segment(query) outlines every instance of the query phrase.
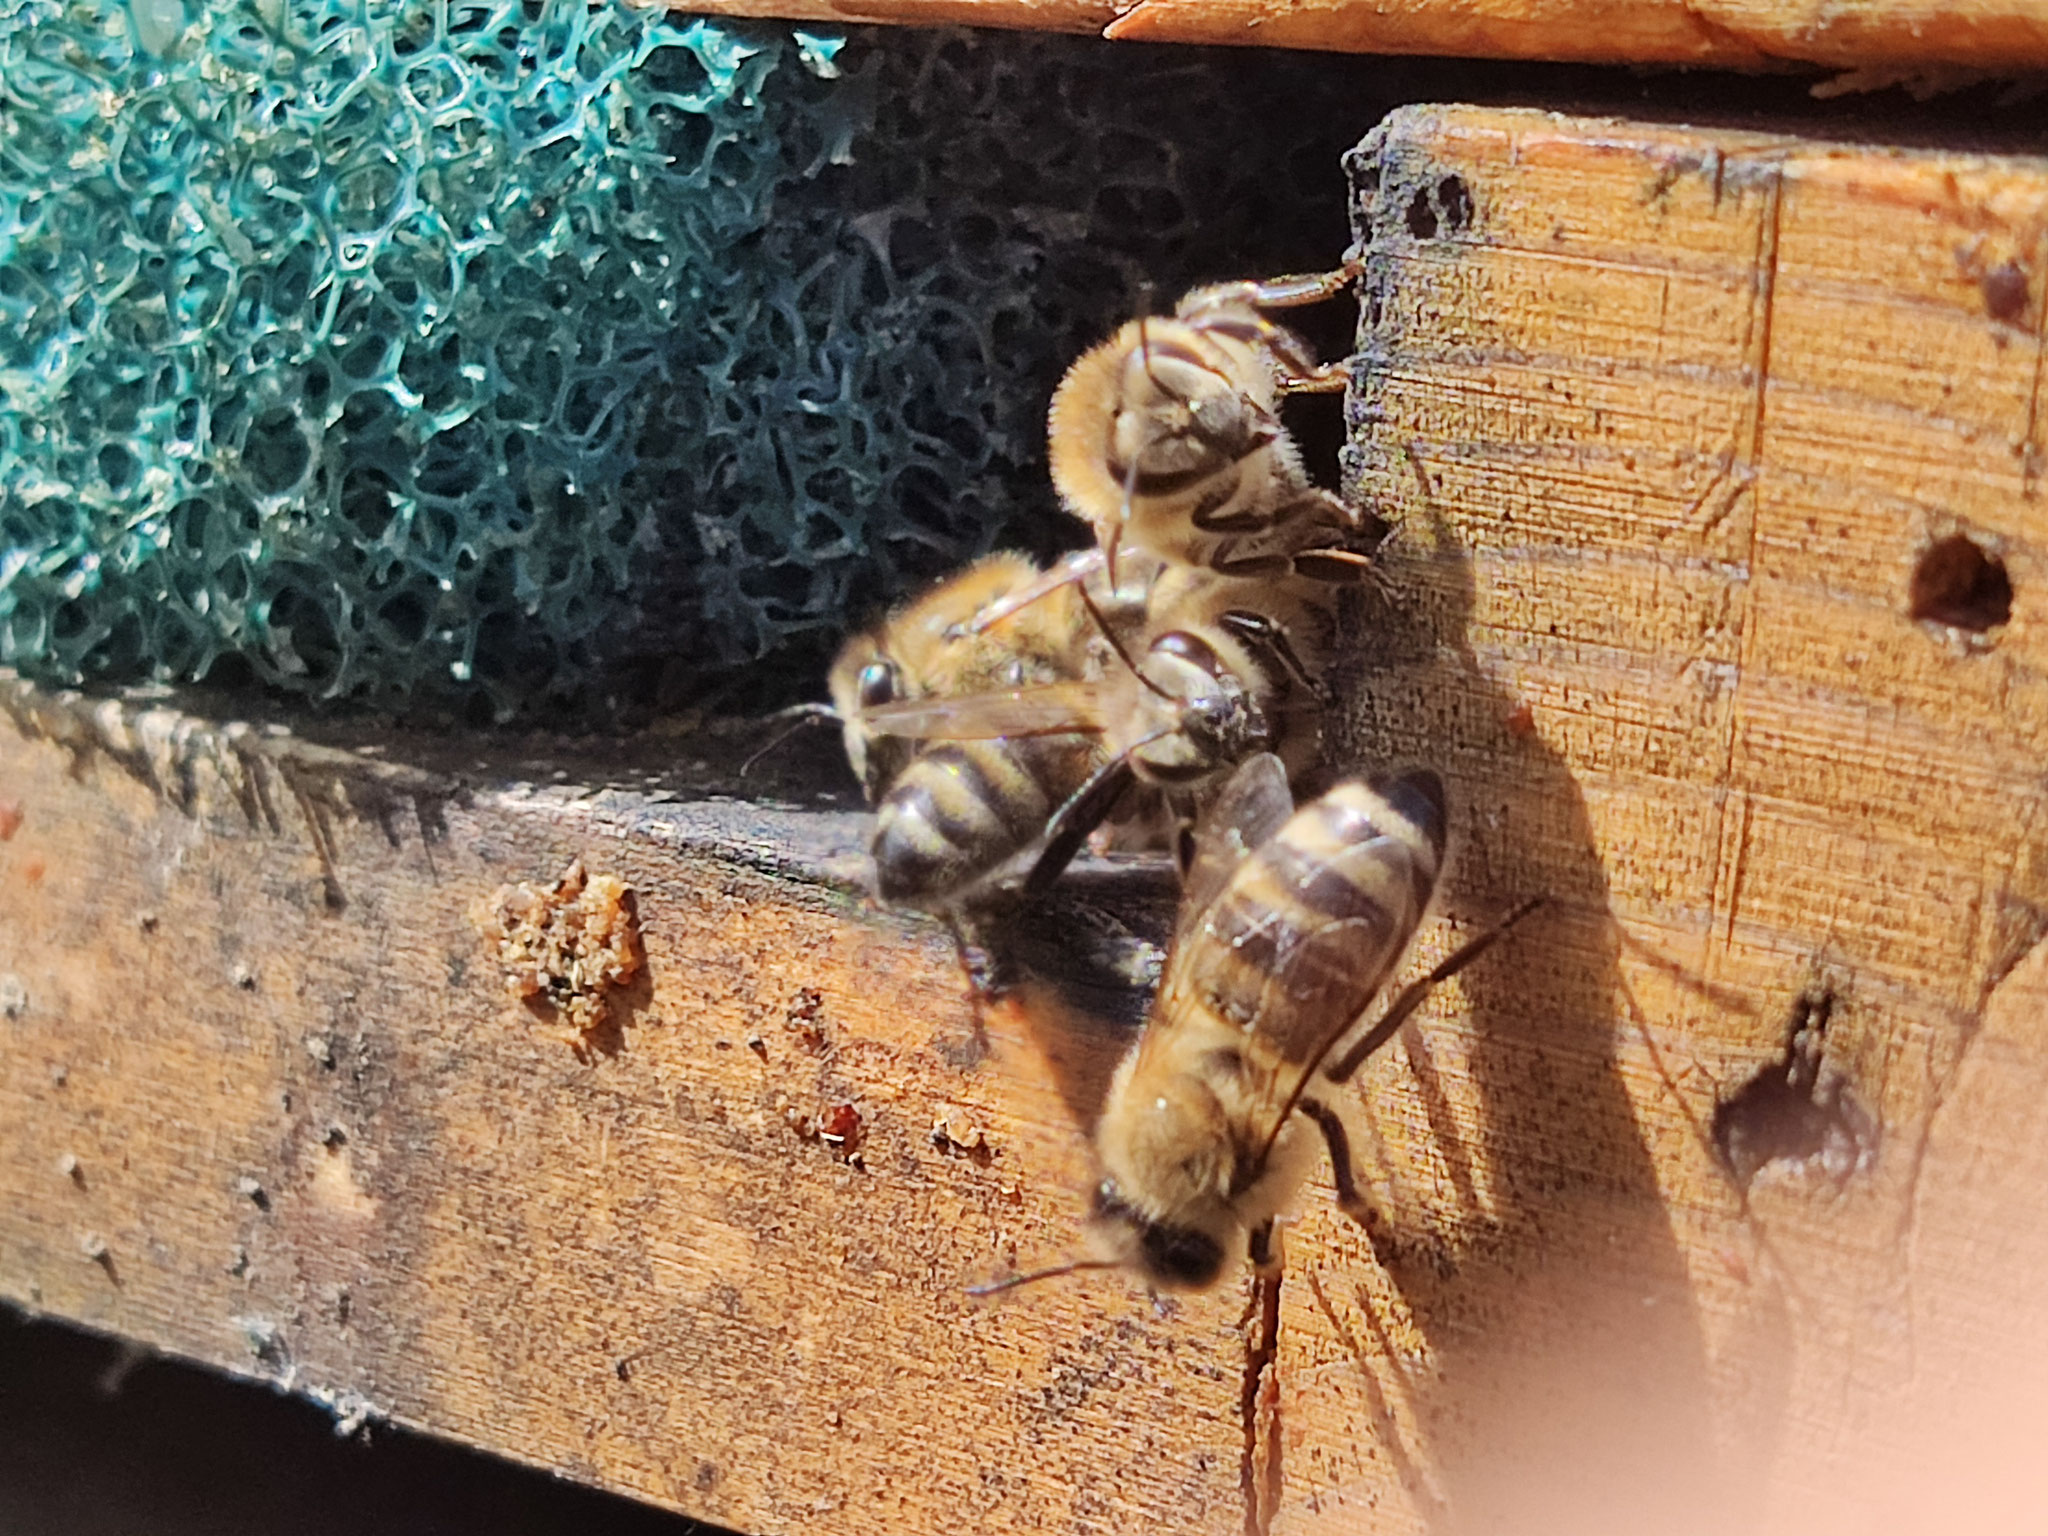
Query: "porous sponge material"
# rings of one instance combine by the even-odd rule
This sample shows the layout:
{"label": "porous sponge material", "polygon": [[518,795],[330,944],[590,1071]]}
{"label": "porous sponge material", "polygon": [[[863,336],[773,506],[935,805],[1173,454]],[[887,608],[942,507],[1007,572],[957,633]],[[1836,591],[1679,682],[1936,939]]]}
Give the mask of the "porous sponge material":
{"label": "porous sponge material", "polygon": [[[49,678],[201,677],[230,654],[270,682],[315,695],[402,695],[426,683],[477,681],[511,703],[536,683],[590,668],[592,639],[647,552],[652,484],[700,470],[708,439],[736,425],[675,398],[678,378],[721,363],[784,278],[753,269],[733,248],[759,232],[791,167],[762,83],[788,59],[828,72],[830,52],[578,0],[478,5],[235,3],[31,4],[0,22],[0,69],[13,127],[0,167],[0,474],[0,658]],[[772,620],[755,614],[727,640],[735,654],[774,638]]]}
{"label": "porous sponge material", "polygon": [[[819,648],[889,595],[1002,541],[1050,548],[1064,537],[1043,484],[1043,404],[1063,360],[1129,311],[1140,287],[1229,274],[1248,230],[1299,227],[1287,197],[1305,174],[1327,186],[1321,260],[1343,243],[1337,152],[1378,115],[1357,76],[1317,62],[1131,68],[1140,51],[1070,40],[899,32],[835,40],[784,27],[713,24],[592,0],[129,0],[18,0],[0,30],[0,660],[48,682],[255,678],[306,697],[456,707],[499,717],[541,705],[598,715],[659,671],[705,674],[804,642]],[[1277,143],[1268,120],[1276,95],[1309,126]]]}

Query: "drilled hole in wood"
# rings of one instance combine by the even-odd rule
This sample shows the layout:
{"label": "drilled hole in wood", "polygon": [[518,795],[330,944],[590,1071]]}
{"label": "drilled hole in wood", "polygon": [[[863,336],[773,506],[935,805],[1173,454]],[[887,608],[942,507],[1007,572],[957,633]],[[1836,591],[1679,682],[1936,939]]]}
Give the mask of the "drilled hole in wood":
{"label": "drilled hole in wood", "polygon": [[1913,573],[1909,591],[1910,617],[1978,635],[2009,621],[2013,589],[2003,561],[1965,535],[1957,534],[1938,539],[1923,553]]}
{"label": "drilled hole in wood", "polygon": [[1418,239],[1433,239],[1438,232],[1438,220],[1436,212],[1430,203],[1427,190],[1418,188],[1410,200],[1406,214],[1406,222],[1411,233]]}
{"label": "drilled hole in wood", "polygon": [[1801,996],[1793,1009],[1783,1054],[1716,1106],[1711,1128],[1713,1144],[1732,1177],[1745,1189],[1762,1169],[1774,1163],[1817,1171],[1838,1184],[1866,1165],[1875,1149],[1878,1128],[1842,1076],[1826,1068],[1823,1059],[1826,1032],[1836,1001],[1832,992],[1824,989]]}
{"label": "drilled hole in wood", "polygon": [[1441,211],[1445,226],[1454,233],[1470,225],[1474,207],[1470,192],[1462,177],[1450,175],[1439,180],[1436,190],[1436,205]]}

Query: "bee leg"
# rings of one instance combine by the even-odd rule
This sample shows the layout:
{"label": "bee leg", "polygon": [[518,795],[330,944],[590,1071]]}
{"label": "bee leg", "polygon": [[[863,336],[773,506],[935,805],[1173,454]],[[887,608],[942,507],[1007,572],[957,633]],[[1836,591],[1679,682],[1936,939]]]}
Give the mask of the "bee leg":
{"label": "bee leg", "polygon": [[1370,1055],[1390,1040],[1437,984],[1450,978],[1497,943],[1517,923],[1542,904],[1544,897],[1527,898],[1493,927],[1461,946],[1431,971],[1399,992],[1379,1021],[1338,1059],[1324,1068],[1324,1076],[1333,1083],[1344,1083]]}
{"label": "bee leg", "polygon": [[1259,650],[1321,703],[1329,703],[1334,694],[1328,684],[1309,673],[1292,644],[1284,627],[1268,616],[1247,611],[1233,610],[1223,614],[1218,622]]}
{"label": "bee leg", "polygon": [[1316,303],[1332,298],[1363,274],[1368,257],[1362,249],[1348,257],[1344,264],[1330,271],[1286,275],[1263,280],[1247,280],[1215,284],[1193,290],[1175,307],[1178,318],[1189,318],[1215,308],[1243,304],[1259,309],[1287,308]]}
{"label": "bee leg", "polygon": [[1357,585],[1373,580],[1377,571],[1370,557],[1356,552],[1337,549],[1310,549],[1298,553],[1291,561],[1291,573],[1298,577],[1331,585]]}
{"label": "bee leg", "polygon": [[1226,543],[1209,564],[1220,575],[1235,578],[1262,578],[1284,575],[1294,569],[1295,560],[1285,555],[1263,555],[1239,556],[1232,553],[1233,545]]}
{"label": "bee leg", "polygon": [[1280,391],[1286,394],[1315,393],[1340,393],[1348,386],[1350,379],[1350,367],[1348,357],[1303,367],[1297,362],[1290,362],[1288,371],[1283,373],[1278,382]]}
{"label": "bee leg", "polygon": [[1378,1248],[1380,1236],[1377,1214],[1359,1188],[1351,1155],[1349,1135],[1342,1117],[1334,1107],[1312,1097],[1305,1096],[1298,1101],[1297,1108],[1315,1122],[1323,1134],[1329,1155],[1340,1209],[1364,1230]]}
{"label": "bee leg", "polygon": [[1254,1269],[1262,1273],[1280,1268],[1280,1258],[1273,1219],[1269,1218],[1252,1229],[1249,1235],[1247,1257]]}
{"label": "bee leg", "polygon": [[1044,847],[1023,885],[1026,900],[1041,898],[1080,849],[1092,831],[1109,817],[1115,805],[1136,777],[1127,755],[1114,758],[1101,767],[1055,811],[1046,828]]}
{"label": "bee leg", "polygon": [[948,630],[948,639],[963,635],[982,635],[1023,609],[1065,586],[1086,581],[1105,566],[1109,559],[1102,548],[1098,547],[1067,557],[1035,579],[988,604],[969,620]]}
{"label": "bee leg", "polygon": [[980,1028],[979,1005],[998,998],[1016,983],[1014,968],[1002,946],[988,942],[987,927],[980,912],[960,907],[946,914],[947,926],[953,940],[957,958],[977,1005],[976,1024]]}

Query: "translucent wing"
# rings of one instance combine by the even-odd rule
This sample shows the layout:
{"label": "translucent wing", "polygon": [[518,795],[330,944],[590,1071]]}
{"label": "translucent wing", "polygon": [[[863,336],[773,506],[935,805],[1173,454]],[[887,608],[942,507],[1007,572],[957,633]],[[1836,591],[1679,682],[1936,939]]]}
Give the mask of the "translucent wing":
{"label": "translucent wing", "polygon": [[923,698],[875,706],[861,712],[862,723],[877,734],[929,740],[972,740],[1014,736],[1100,732],[1104,727],[1102,685],[1085,681],[1068,681],[999,692]]}
{"label": "translucent wing", "polygon": [[1068,556],[1030,582],[986,605],[977,612],[968,628],[973,634],[983,634],[1022,609],[1067,585],[1091,579],[1104,569],[1107,558],[1098,546]]}
{"label": "translucent wing", "polygon": [[1186,930],[1202,917],[1239,863],[1264,843],[1287,821],[1294,808],[1284,766],[1274,754],[1260,753],[1241,764],[1207,808],[1197,828],[1195,852],[1185,876],[1179,929]]}
{"label": "translucent wing", "polygon": [[1255,1180],[1308,1078],[1355,1025],[1391,973],[1423,918],[1440,869],[1444,837],[1440,793],[1384,794],[1353,781],[1308,804],[1233,866],[1195,924],[1183,929],[1160,993],[1175,1015],[1206,1015],[1242,1032],[1243,1095],[1232,1128],[1241,1183]]}
{"label": "translucent wing", "polygon": [[1309,860],[1288,874],[1303,912],[1314,910],[1321,921],[1304,923],[1297,942],[1286,947],[1272,965],[1256,1027],[1274,1065],[1270,1088],[1261,1100],[1265,1119],[1244,1126],[1242,1144],[1258,1148],[1250,1167],[1260,1168],[1306,1085],[1343,1037],[1351,1033],[1394,973],[1425,916],[1442,863],[1441,827],[1421,829],[1382,800],[1367,812],[1354,805],[1340,806],[1353,840],[1317,867]]}

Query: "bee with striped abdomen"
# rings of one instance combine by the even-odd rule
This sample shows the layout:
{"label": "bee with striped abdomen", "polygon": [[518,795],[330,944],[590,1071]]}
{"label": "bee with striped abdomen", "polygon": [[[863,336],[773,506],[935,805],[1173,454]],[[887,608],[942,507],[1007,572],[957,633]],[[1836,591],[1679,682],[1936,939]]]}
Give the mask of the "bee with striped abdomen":
{"label": "bee with striped abdomen", "polygon": [[1363,580],[1385,527],[1309,481],[1296,444],[1276,415],[1282,394],[1339,391],[1345,384],[1345,365],[1319,363],[1304,338],[1271,320],[1265,311],[1329,299],[1357,276],[1360,260],[1331,272],[1195,288],[1181,300],[1170,318],[1132,320],[1070,367],[1053,397],[1047,422],[1052,481],[1069,511],[1090,524],[1113,563],[1121,546],[1136,546],[1173,561],[1244,576],[1289,573],[1337,583]]}
{"label": "bee with striped abdomen", "polygon": [[848,759],[873,805],[916,752],[916,741],[877,729],[872,716],[877,709],[911,700],[1020,687],[1072,675],[1089,635],[1089,619],[1075,593],[1047,593],[1045,601],[1016,605],[988,625],[976,621],[1000,601],[1035,587],[1043,573],[1026,555],[1001,552],[986,556],[936,584],[842,647],[827,677],[833,712],[840,722]]}
{"label": "bee with striped abdomen", "polygon": [[1095,1137],[1101,1172],[1090,1226],[1099,1255],[977,1289],[980,1295],[1079,1269],[1124,1266],[1162,1289],[1200,1290],[1215,1284],[1235,1252],[1263,1267],[1273,1262],[1272,1228],[1312,1168],[1318,1131],[1331,1157],[1341,1204],[1362,1222],[1367,1209],[1354,1177],[1343,1113],[1325,1089],[1341,1085],[1396,1031],[1432,987],[1477,957],[1536,904],[1526,903],[1397,995],[1376,1023],[1361,1029],[1365,1010],[1393,973],[1425,915],[1443,869],[1447,807],[1435,773],[1415,770],[1375,784],[1348,780],[1296,811],[1279,760],[1262,754],[1240,766],[1203,819],[1172,952],[1145,1028],[1112,1082]]}
{"label": "bee with striped abdomen", "polygon": [[[1322,690],[1302,656],[1320,657],[1332,626],[1322,588],[1292,576],[1257,582],[1227,578],[1204,568],[1168,565],[1141,553],[1134,560],[1147,579],[1120,587],[1127,602],[1143,590],[1143,622],[1131,647],[1130,623],[1101,616],[1088,589],[1105,576],[1105,565],[1076,560],[1069,581],[1115,659],[1096,675],[982,695],[933,697],[875,709],[872,723],[890,731],[963,748],[977,742],[1026,743],[1065,731],[1091,738],[1097,753],[1088,774],[1040,825],[1045,837],[1026,892],[1040,893],[1106,818],[1128,825],[1189,827],[1212,786],[1250,755],[1274,749],[1296,771],[1312,759],[1319,734]],[[928,786],[918,791],[919,820],[933,823],[925,808],[935,797]],[[905,782],[930,779],[918,758],[905,773]],[[880,812],[887,828],[897,791],[892,790]],[[934,761],[951,761],[943,744],[926,749]],[[1058,596],[1059,586],[1041,584],[1044,601]]]}
{"label": "bee with striped abdomen", "polygon": [[[1039,838],[1064,804],[1090,783],[1108,757],[1097,733],[1077,723],[1060,690],[1100,677],[1120,629],[1135,633],[1159,562],[1142,558],[1126,564],[1116,588],[1098,567],[1084,581],[1055,583],[985,624],[976,621],[990,606],[1038,583],[1043,573],[1024,555],[988,556],[937,585],[843,648],[830,674],[830,687],[851,762],[877,815],[871,848],[884,901],[946,907]],[[998,703],[1007,703],[1007,714],[992,718]]]}

